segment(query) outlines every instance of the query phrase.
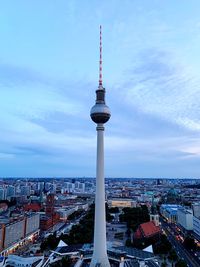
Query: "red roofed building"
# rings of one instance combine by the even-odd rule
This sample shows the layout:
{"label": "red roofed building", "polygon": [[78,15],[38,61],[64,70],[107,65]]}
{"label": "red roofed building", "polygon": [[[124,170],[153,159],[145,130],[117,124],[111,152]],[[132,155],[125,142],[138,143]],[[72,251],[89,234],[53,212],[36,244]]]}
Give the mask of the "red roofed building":
{"label": "red roofed building", "polygon": [[26,211],[30,211],[39,212],[41,208],[41,205],[37,203],[30,203],[32,204],[28,204],[24,205],[24,210]]}
{"label": "red roofed building", "polygon": [[45,215],[41,217],[40,222],[40,229],[43,231],[45,231],[49,229],[59,222],[60,218],[59,214],[57,213],[55,213],[51,216],[49,216]]}
{"label": "red roofed building", "polygon": [[134,235],[134,239],[147,239],[151,238],[158,237],[161,231],[160,227],[155,225],[156,224],[152,221],[148,222],[145,223],[141,224],[140,224]]}
{"label": "red roofed building", "polygon": [[48,196],[47,194],[46,205],[46,209],[45,216],[42,216],[40,220],[40,229],[45,231],[50,228],[52,227],[59,222],[60,218],[60,216],[59,214],[55,212],[54,208],[55,202],[55,198],[54,194],[49,194]]}

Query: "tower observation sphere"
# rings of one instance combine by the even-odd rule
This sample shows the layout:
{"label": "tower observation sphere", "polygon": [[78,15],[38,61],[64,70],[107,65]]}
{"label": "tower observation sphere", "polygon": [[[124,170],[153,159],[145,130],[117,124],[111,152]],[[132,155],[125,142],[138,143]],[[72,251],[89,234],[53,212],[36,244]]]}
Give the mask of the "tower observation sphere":
{"label": "tower observation sphere", "polygon": [[94,122],[98,124],[101,123],[103,124],[107,122],[110,118],[111,114],[109,108],[105,103],[105,87],[104,89],[102,85],[99,85],[98,89],[96,91],[96,103],[92,108],[90,114],[91,118]]}

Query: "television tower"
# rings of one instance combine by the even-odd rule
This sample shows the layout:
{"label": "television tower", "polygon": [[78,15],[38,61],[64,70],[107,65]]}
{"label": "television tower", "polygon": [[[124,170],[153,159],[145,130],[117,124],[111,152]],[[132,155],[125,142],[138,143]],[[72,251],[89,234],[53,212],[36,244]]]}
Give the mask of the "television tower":
{"label": "television tower", "polygon": [[100,50],[99,73],[99,85],[96,91],[96,103],[92,108],[90,114],[91,118],[97,125],[96,129],[97,131],[97,151],[96,174],[96,185],[95,208],[95,214],[94,237],[94,247],[93,254],[91,262],[90,267],[94,267],[99,265],[102,267],[110,267],[110,265],[107,254],[106,241],[106,228],[105,205],[105,195],[104,172],[104,125],[109,119],[111,115],[108,107],[105,103],[105,89],[102,84],[102,38],[101,25],[100,27]]}

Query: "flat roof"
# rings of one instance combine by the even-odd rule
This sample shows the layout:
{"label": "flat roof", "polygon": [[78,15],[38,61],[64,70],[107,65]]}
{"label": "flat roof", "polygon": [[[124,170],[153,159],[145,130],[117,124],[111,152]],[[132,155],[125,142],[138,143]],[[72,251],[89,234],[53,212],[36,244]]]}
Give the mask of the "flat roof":
{"label": "flat roof", "polygon": [[123,246],[116,248],[119,250],[125,251],[127,254],[127,256],[131,256],[135,257],[139,259],[147,259],[155,257],[155,255],[153,253],[149,252],[148,252],[134,248]]}

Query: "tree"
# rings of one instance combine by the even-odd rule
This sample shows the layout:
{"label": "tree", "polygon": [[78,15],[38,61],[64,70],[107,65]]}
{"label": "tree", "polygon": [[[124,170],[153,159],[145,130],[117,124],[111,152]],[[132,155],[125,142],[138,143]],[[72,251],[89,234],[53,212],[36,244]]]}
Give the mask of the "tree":
{"label": "tree", "polygon": [[110,209],[109,207],[109,212],[112,213],[119,213],[119,208],[117,207],[111,207]]}
{"label": "tree", "polygon": [[173,249],[171,250],[170,251],[168,257],[168,258],[172,263],[173,266],[173,263],[177,261],[178,259],[178,257],[175,250]]}
{"label": "tree", "polygon": [[66,267],[71,265],[71,260],[68,256],[64,256],[66,257],[63,257],[61,261],[62,267]]}
{"label": "tree", "polygon": [[131,239],[129,237],[126,241],[125,245],[128,247],[131,247],[132,245]]}
{"label": "tree", "polygon": [[12,197],[11,200],[12,201],[4,200],[0,200],[0,203],[4,203],[8,205],[8,207],[15,206],[17,202],[16,203],[16,198]]}
{"label": "tree", "polygon": [[127,235],[130,239],[131,235],[131,231],[129,227],[126,232]]}
{"label": "tree", "polygon": [[197,247],[195,241],[193,240],[195,239],[189,236],[187,236],[184,241],[183,244],[185,247],[186,248],[189,250],[196,250]]}
{"label": "tree", "polygon": [[42,242],[40,246],[40,249],[42,253],[48,246],[47,241],[46,240],[42,241]]}
{"label": "tree", "polygon": [[147,206],[143,205],[143,206],[135,208],[124,208],[123,210],[123,214],[120,214],[119,217],[121,222],[125,222],[127,223],[127,227],[132,229],[134,232],[140,224],[146,222],[148,222],[150,218]]}
{"label": "tree", "polygon": [[79,211],[74,211],[73,213],[69,215],[67,219],[69,220],[73,220],[81,216],[83,212],[83,210],[77,210]]}
{"label": "tree", "polygon": [[[78,244],[91,243],[93,242],[94,230],[94,223],[95,205],[93,204],[91,205],[90,205],[89,209],[85,216],[81,218],[81,219],[77,225],[73,225],[69,233],[67,234],[63,234],[58,238],[50,236],[42,242],[41,247],[42,252],[46,249],[53,249],[57,246],[58,242],[62,239],[65,243],[69,245],[74,244]],[[106,206],[106,215],[107,220],[112,220],[112,216],[110,214],[108,210],[108,206]]]}
{"label": "tree", "polygon": [[43,251],[47,249],[55,249],[57,246],[59,241],[56,237],[56,232],[55,232],[51,235],[50,235],[42,242],[40,247],[41,251]]}
{"label": "tree", "polygon": [[165,235],[161,235],[160,238],[159,242],[157,242],[157,243],[153,245],[153,249],[155,254],[166,254],[164,255],[168,254],[168,253],[171,249],[172,248],[171,243],[170,243]]}
{"label": "tree", "polygon": [[43,251],[47,249],[52,249],[52,250],[56,248],[58,244],[59,240],[60,239],[56,238],[56,232],[54,232],[54,233],[50,235],[44,240],[43,241],[40,246],[41,251]]}
{"label": "tree", "polygon": [[106,202],[105,206],[106,204],[105,209],[106,207],[106,221],[109,222],[113,220],[114,219],[114,215],[113,217],[110,213],[109,207],[108,209],[108,205]]}
{"label": "tree", "polygon": [[86,215],[80,220],[78,225],[73,225],[69,233],[70,234],[62,235],[62,240],[68,244],[77,244],[90,243],[93,241],[94,227],[94,211],[95,207],[94,204],[92,204],[89,209]]}
{"label": "tree", "polygon": [[175,267],[187,267],[187,265],[185,261],[183,260],[179,260],[175,265]]}

